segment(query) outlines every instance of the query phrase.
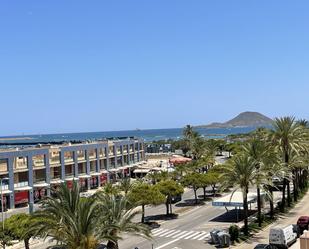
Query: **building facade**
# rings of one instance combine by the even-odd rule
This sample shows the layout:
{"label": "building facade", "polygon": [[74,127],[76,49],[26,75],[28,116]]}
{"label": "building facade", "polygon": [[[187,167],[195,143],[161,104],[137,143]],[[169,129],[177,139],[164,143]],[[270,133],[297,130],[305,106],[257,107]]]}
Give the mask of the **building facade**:
{"label": "building facade", "polygon": [[78,182],[82,191],[97,188],[109,181],[113,182],[131,173],[130,169],[145,161],[144,144],[142,139],[129,138],[127,139],[98,141],[76,144],[66,144],[23,148],[5,149],[0,149],[0,176],[3,180],[2,191],[4,198],[4,203],[6,207],[11,209],[22,205],[29,204],[30,213],[32,212],[34,203],[45,196],[49,196],[53,189],[57,189],[61,183],[67,182],[68,187],[72,187],[74,181]]}

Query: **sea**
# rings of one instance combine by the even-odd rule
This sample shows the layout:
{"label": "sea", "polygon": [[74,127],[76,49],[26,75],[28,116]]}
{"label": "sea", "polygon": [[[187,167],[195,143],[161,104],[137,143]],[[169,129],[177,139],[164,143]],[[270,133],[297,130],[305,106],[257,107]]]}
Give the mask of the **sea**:
{"label": "sea", "polygon": [[[0,143],[46,143],[51,142],[74,141],[96,140],[100,139],[111,138],[137,137],[142,138],[147,142],[172,139],[175,140],[182,138],[183,134],[183,128],[171,128],[169,129],[157,129],[137,130],[117,131],[95,132],[70,133],[56,134],[46,134],[28,135],[18,136],[4,137],[0,137]],[[230,134],[234,134],[247,133],[256,129],[256,127],[236,127],[232,128],[196,128],[195,130],[200,133],[202,137],[209,138],[223,138]]]}

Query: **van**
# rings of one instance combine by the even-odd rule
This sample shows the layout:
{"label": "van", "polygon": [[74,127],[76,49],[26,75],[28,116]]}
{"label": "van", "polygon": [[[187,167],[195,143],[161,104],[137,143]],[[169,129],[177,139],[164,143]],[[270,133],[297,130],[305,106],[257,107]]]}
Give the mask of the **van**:
{"label": "van", "polygon": [[287,226],[282,228],[280,227],[275,227],[270,229],[269,236],[269,244],[272,245],[273,245],[279,248],[288,248],[291,244],[295,242],[297,238],[297,234],[293,232],[293,225],[289,225]]}

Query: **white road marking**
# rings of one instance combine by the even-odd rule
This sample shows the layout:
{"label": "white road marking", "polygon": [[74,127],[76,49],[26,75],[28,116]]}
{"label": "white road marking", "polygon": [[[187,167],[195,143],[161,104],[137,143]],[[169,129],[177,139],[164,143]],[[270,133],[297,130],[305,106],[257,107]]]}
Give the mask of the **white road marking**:
{"label": "white road marking", "polygon": [[160,234],[159,236],[161,237],[166,236],[174,232],[176,230],[171,230],[165,233]]}
{"label": "white road marking", "polygon": [[200,234],[200,232],[196,232],[186,237],[184,237],[184,239],[188,239],[193,238],[191,237],[198,235],[196,234]]}
{"label": "white road marking", "polygon": [[164,229],[161,231],[153,233],[154,236],[159,236],[157,235],[162,234],[170,230],[167,229]]}
{"label": "white road marking", "polygon": [[157,228],[153,230],[150,232],[154,233],[162,230],[162,228]]}
{"label": "white road marking", "polygon": [[178,238],[176,239],[175,239],[164,244],[160,246],[155,248],[156,249],[160,249],[165,247],[179,240]]}
{"label": "white road marking", "polygon": [[193,240],[197,239],[202,236],[208,233],[206,232],[201,232],[200,234],[192,238]]}
{"label": "white road marking", "polygon": [[181,232],[181,230],[176,230],[176,231],[166,236],[167,237],[171,237],[171,236]]}
{"label": "white road marking", "polygon": [[183,234],[188,232],[186,231],[184,231],[180,233],[175,235],[176,236],[171,237],[174,238],[178,237],[178,236]]}
{"label": "white road marking", "polygon": [[207,234],[199,238],[198,240],[202,240],[206,238],[207,236],[208,238],[210,234],[208,232]]}
{"label": "white road marking", "polygon": [[187,233],[178,237],[178,239],[184,238],[185,237],[195,232],[193,231],[191,231]]}

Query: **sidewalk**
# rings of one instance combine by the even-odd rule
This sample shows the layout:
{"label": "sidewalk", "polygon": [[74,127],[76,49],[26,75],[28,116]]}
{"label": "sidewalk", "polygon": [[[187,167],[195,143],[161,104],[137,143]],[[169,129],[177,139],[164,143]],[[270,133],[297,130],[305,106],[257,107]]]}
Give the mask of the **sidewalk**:
{"label": "sidewalk", "polygon": [[[300,202],[288,213],[280,216],[280,217],[277,221],[263,229],[263,230],[256,234],[249,240],[241,244],[237,244],[234,248],[245,249],[251,249],[255,246],[260,243],[268,244],[269,235],[269,231],[271,227],[278,226],[283,226],[291,224],[296,224],[298,217],[302,215],[309,215],[309,190],[304,196]],[[300,247],[299,242],[299,238],[296,243],[291,246],[290,248],[295,249],[299,249]]]}

